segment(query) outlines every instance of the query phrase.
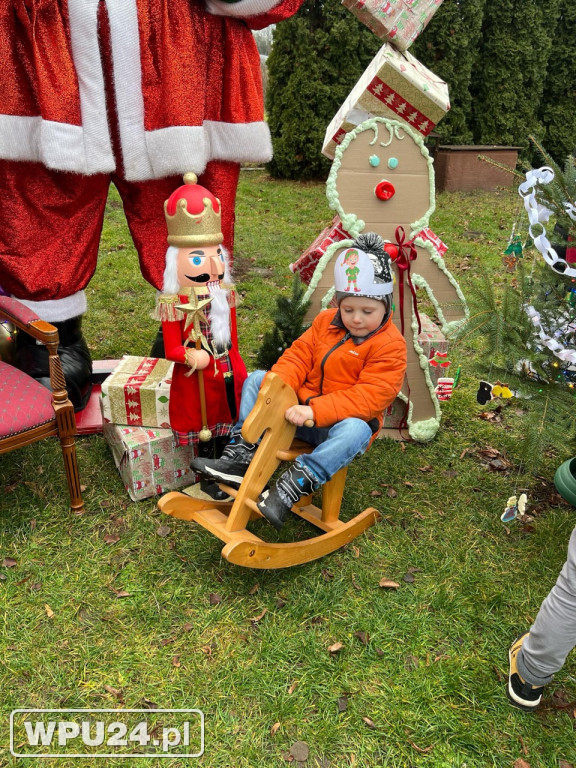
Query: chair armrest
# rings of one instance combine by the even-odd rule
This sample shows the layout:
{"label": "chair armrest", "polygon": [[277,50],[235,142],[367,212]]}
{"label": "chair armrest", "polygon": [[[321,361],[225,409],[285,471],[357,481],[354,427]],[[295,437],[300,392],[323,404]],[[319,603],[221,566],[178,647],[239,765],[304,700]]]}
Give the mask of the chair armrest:
{"label": "chair armrest", "polygon": [[58,332],[56,328],[49,323],[38,318],[36,314],[25,305],[14,298],[5,296],[0,296],[0,318],[5,318],[21,330],[27,333],[36,339],[44,343],[52,343],[56,342],[56,347],[58,344]]}

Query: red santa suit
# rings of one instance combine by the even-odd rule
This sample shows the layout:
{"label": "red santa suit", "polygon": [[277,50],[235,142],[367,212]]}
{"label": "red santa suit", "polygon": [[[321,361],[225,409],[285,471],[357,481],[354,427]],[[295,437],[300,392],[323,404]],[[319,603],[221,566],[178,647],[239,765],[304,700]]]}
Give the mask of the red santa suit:
{"label": "red santa suit", "polygon": [[0,57],[3,67],[0,95],[0,284],[50,321],[66,320],[85,310],[84,289],[95,269],[99,241],[110,180],[118,187],[145,278],[154,286],[161,289],[165,247],[163,203],[186,171],[194,171],[222,202],[225,213],[222,224],[225,245],[232,247],[235,198],[240,161],[267,161],[271,155],[271,141],[264,121],[260,61],[251,31],[292,16],[303,0],[240,0],[236,2],[189,0],[3,0],[0,4]]}

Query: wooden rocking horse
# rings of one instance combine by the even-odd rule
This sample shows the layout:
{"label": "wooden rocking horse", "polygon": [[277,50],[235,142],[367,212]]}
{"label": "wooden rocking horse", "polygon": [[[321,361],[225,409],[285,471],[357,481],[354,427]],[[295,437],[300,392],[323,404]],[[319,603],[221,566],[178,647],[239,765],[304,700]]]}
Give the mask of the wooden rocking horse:
{"label": "wooden rocking horse", "polygon": [[222,484],[221,488],[234,498],[233,502],[204,501],[178,492],[168,493],[159,500],[158,506],[164,513],[173,517],[196,522],[226,543],[221,552],[224,558],[234,564],[253,568],[270,569],[294,566],[317,559],[343,546],[376,522],[380,515],[376,509],[369,507],[347,522],[342,522],[339,518],[347,471],[347,467],[340,470],[322,488],[322,508],[312,505],[310,496],[302,498],[292,509],[294,513],[323,531],[321,535],[302,541],[287,543],[268,543],[246,529],[248,521],[262,516],[257,507],[256,501],[281,461],[293,461],[298,455],[313,451],[312,445],[293,439],[296,427],[284,418],[286,409],[297,403],[296,393],[275,374],[269,373],[265,379],[254,407],[242,428],[242,436],[246,441],[255,443],[262,437],[260,444],[238,490]]}

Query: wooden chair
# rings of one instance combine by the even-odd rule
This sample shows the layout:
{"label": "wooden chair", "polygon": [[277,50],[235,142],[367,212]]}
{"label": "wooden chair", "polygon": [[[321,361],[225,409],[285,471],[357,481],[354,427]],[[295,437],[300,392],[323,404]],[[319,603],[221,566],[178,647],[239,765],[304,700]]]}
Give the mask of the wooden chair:
{"label": "wooden chair", "polygon": [[51,436],[57,436],[60,440],[71,501],[71,510],[79,514],[84,508],[81,494],[74,436],[76,429],[74,409],[68,397],[60,360],[57,351],[59,341],[57,328],[41,320],[23,304],[12,298],[0,296],[0,318],[6,319],[19,329],[46,345],[49,356],[51,391],[34,379],[7,362],[0,360],[0,455]]}
{"label": "wooden chair", "polygon": [[346,523],[339,519],[341,503],[348,468],[341,469],[322,489],[322,508],[311,505],[311,497],[304,497],[291,511],[321,530],[322,534],[303,541],[288,543],[268,543],[246,529],[248,521],[262,516],[255,503],[281,461],[293,461],[299,454],[313,451],[312,445],[293,440],[296,427],[284,419],[285,409],[298,402],[295,393],[276,375],[268,374],[260,390],[256,404],[243,426],[242,433],[245,440],[255,443],[263,435],[258,449],[238,490],[223,485],[219,486],[235,498],[233,502],[218,502],[199,500],[178,492],[168,493],[159,500],[158,506],[167,515],[189,521],[195,521],[225,542],[222,552],[223,557],[232,563],[253,568],[268,569],[287,567],[315,560],[343,546],[376,522],[380,515],[376,509],[369,507]]}

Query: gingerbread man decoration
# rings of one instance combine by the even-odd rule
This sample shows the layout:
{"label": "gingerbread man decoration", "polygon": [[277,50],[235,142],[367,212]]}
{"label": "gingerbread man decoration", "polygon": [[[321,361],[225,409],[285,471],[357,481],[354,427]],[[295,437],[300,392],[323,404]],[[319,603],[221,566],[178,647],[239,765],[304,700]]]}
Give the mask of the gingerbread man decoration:
{"label": "gingerbread man decoration", "polygon": [[[435,206],[433,163],[420,135],[404,123],[380,117],[373,117],[349,132],[337,149],[327,184],[327,195],[330,206],[341,218],[343,227],[352,238],[363,232],[375,232],[385,240],[395,273],[394,302],[394,321],[407,340],[408,368],[400,398],[407,404],[405,425],[411,438],[423,442],[433,438],[440,425],[440,406],[429,373],[429,362],[418,341],[420,330],[419,299],[424,291],[432,305],[443,332],[449,336],[467,315],[466,302],[460,289],[433,243],[415,235],[427,227]],[[351,240],[344,240],[330,246],[318,263],[305,297],[312,302],[309,314],[313,316],[331,301],[330,282],[334,259],[351,244]]]}

